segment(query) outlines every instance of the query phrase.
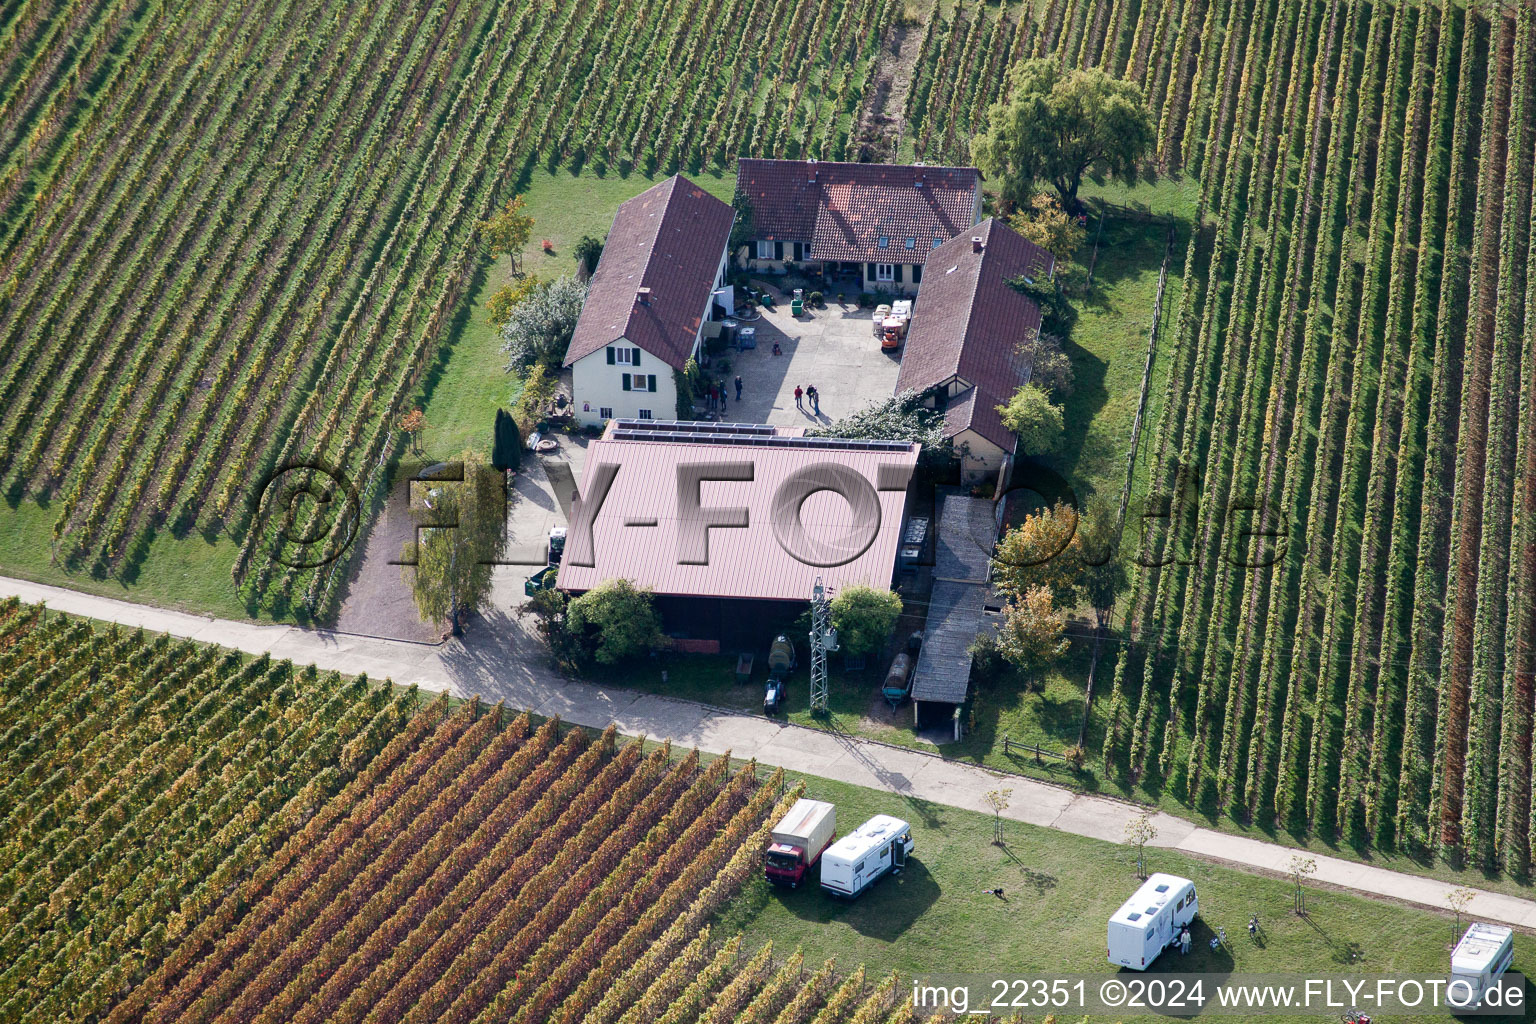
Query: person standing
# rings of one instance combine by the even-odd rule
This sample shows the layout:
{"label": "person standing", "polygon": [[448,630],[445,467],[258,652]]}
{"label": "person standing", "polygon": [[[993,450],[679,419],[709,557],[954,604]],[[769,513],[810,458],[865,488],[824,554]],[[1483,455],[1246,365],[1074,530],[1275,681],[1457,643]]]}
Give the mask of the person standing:
{"label": "person standing", "polygon": [[1182,930],[1180,937],[1180,946],[1182,954],[1189,954],[1191,945],[1191,936],[1189,930],[1186,928]]}
{"label": "person standing", "polygon": [[734,377],[735,396],[738,402],[741,400],[743,385],[742,377],[739,374]]}
{"label": "person standing", "polygon": [[813,385],[808,388],[808,394],[810,398],[813,410],[816,414],[820,414],[819,403],[819,390]]}
{"label": "person standing", "polygon": [[797,408],[803,409],[803,398],[804,392],[801,386],[797,385],[794,390],[794,396]]}

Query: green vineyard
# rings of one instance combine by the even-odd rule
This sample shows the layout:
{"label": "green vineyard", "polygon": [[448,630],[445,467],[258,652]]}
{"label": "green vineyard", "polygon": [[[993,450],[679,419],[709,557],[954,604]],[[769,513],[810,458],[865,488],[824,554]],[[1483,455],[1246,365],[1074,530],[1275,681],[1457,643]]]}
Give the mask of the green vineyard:
{"label": "green vineyard", "polygon": [[1189,803],[1353,841],[1434,850],[1524,875],[1531,856],[1531,741],[1536,642],[1536,280],[1532,275],[1536,14],[1530,4],[1484,9],[1465,5],[1223,0],[1135,4],[1105,0],[1049,13],[1046,49],[1142,82],[1159,125],[1160,163],[1199,179],[1198,230],[1187,242],[1184,297],[1170,328],[1166,410],[1144,455],[1175,512],[1147,531],[1128,617],[1131,636],[1116,665],[1104,754],[1108,765],[1134,779],[1164,779]]}
{"label": "green vineyard", "polygon": [[[881,42],[900,9],[895,0],[712,0],[698,9],[672,0],[606,0],[583,6],[536,0],[451,0],[353,5],[324,0],[283,0],[259,7],[169,0],[5,4],[0,32],[0,471],[10,491],[48,501],[56,562],[108,572],[134,557],[156,528],[225,533],[239,541],[235,580],[253,602],[313,614],[334,599],[344,573],[271,561],[283,523],[257,513],[264,481],[291,467],[318,467],[349,480],[366,508],[398,439],[394,424],[421,380],[477,266],[476,227],[538,156],[626,172],[724,165],[740,152],[845,156]],[[332,526],[311,503],[288,529],[324,532]]]}

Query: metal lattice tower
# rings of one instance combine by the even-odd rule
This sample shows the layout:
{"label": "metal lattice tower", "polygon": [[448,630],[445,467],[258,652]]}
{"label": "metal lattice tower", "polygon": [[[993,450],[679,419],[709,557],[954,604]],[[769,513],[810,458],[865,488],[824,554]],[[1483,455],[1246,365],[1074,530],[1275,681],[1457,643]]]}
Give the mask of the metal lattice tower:
{"label": "metal lattice tower", "polygon": [[828,681],[826,657],[828,652],[838,650],[836,633],[832,626],[829,599],[821,578],[816,578],[811,599],[812,629],[809,635],[811,655],[810,690],[810,707],[813,714],[824,715],[828,713]]}

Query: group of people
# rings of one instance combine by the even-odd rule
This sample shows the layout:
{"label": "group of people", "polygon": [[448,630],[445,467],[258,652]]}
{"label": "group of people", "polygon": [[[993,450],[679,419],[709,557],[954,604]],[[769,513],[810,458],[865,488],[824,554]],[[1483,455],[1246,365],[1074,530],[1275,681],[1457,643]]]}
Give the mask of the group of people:
{"label": "group of people", "polygon": [[[711,411],[717,411],[723,416],[726,408],[728,396],[728,389],[726,383],[722,380],[717,380],[710,384],[707,394],[707,408]],[[740,375],[736,375],[733,382],[735,391],[735,399],[740,403],[743,387],[743,380]]]}
{"label": "group of people", "polygon": [[819,393],[814,385],[803,386],[797,385],[794,390],[794,395],[797,407],[803,410],[807,407],[804,403],[809,402],[812,412],[820,414],[819,401]]}

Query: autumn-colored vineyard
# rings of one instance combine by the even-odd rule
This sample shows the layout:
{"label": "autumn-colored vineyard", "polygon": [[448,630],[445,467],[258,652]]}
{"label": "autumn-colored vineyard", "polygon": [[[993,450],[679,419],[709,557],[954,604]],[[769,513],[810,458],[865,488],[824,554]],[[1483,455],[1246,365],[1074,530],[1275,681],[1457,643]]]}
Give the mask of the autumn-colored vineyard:
{"label": "autumn-colored vineyard", "polygon": [[717,910],[761,864],[767,824],[784,787],[722,757],[703,766],[696,751],[674,760],[665,744],[647,755],[641,745],[509,716],[471,701],[453,708],[442,698],[418,710],[416,694],[135,632],[103,631],[12,602],[0,608],[4,806],[0,870],[0,1018],[9,1021],[582,1021],[599,1006],[619,1013],[664,976]]}
{"label": "autumn-colored vineyard", "polygon": [[1536,9],[1530,4],[1366,3],[1349,0],[1055,0],[1043,16],[1039,49],[1140,82],[1156,117],[1160,164],[1199,179],[1198,230],[1188,239],[1184,295],[1167,337],[1171,375],[1150,451],[1157,490],[1176,497],[1175,514],[1147,539],[1129,611],[1130,636],[1116,667],[1104,756],[1112,769],[1138,779],[1160,778],[1191,803],[1358,841],[1436,849],[1524,875],[1530,863],[1533,682],[1536,672],[1536,289],[1532,194],[1536,138]]}
{"label": "autumn-colored vineyard", "polygon": [[[328,0],[279,0],[259,5],[167,0],[47,0],[6,5],[0,19],[0,473],[7,486],[49,499],[57,560],[108,571],[139,554],[157,528],[226,532],[240,542],[235,578],[251,601],[318,614],[337,594],[344,572],[273,564],[281,517],[256,516],[262,485],[277,469],[321,465],[353,481],[366,508],[399,434],[392,427],[428,365],[476,267],[475,229],[534,156],[643,172],[729,163],[739,152],[843,156],[882,40],[900,9],[895,0],[714,0],[697,7],[670,0],[426,0],[349,4]],[[319,514],[293,531],[331,527]]]}

